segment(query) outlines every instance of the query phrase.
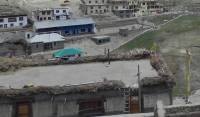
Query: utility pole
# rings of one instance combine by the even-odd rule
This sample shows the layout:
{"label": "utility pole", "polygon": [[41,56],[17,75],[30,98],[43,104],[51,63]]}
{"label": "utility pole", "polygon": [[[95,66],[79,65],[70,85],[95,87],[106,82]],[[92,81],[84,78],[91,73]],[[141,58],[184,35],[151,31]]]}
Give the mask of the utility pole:
{"label": "utility pole", "polygon": [[110,66],[110,49],[109,48],[107,53],[108,55],[108,63]]}
{"label": "utility pole", "polygon": [[190,93],[190,86],[191,72],[191,67],[190,69],[191,61],[191,54],[187,48],[186,50],[186,62],[185,66],[186,64],[185,69],[186,67],[185,72],[185,87],[186,85],[185,90],[186,98],[185,99],[185,103],[188,104],[190,103],[189,99]]}
{"label": "utility pole", "polygon": [[141,90],[141,84],[140,79],[141,81],[140,76],[140,67],[138,63],[138,74],[137,72],[138,80],[138,93],[139,107],[139,111],[142,112],[142,108],[141,105],[142,107],[141,101],[142,103]]}

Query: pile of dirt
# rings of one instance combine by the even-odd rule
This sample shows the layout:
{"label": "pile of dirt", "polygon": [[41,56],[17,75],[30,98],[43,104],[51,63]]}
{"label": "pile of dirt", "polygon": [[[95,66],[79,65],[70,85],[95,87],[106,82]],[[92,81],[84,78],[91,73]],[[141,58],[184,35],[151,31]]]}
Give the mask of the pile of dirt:
{"label": "pile of dirt", "polygon": [[38,65],[41,63],[37,61],[37,62],[31,59],[18,58],[12,57],[14,58],[0,57],[0,73],[2,72],[15,71],[23,67],[34,66],[34,65]]}

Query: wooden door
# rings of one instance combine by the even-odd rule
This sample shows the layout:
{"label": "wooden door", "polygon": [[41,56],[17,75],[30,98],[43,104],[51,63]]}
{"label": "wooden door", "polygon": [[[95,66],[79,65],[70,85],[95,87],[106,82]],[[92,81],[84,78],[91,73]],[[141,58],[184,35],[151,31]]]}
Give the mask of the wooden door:
{"label": "wooden door", "polygon": [[17,103],[17,108],[16,112],[17,116],[15,117],[31,117],[31,105],[28,103],[19,103],[18,105]]}
{"label": "wooden door", "polygon": [[130,102],[130,112],[133,113],[139,113],[140,112],[139,101],[137,97],[131,97]]}

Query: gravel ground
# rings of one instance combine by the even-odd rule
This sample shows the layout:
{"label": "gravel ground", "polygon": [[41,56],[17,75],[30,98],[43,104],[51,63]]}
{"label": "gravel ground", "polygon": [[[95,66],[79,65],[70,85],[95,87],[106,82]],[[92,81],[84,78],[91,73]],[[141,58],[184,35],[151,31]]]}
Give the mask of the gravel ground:
{"label": "gravel ground", "polygon": [[141,70],[141,78],[146,77],[157,76],[158,74],[157,73],[152,67],[149,60],[140,60],[136,61],[123,61],[111,62],[110,66],[108,63],[92,63],[88,64],[70,65],[49,66],[47,67],[39,67],[27,68],[23,70],[21,70],[12,74],[4,74],[0,75],[0,86],[4,86],[7,87],[11,86],[13,88],[20,88],[28,84],[32,84],[36,86],[39,86],[44,85],[42,86],[70,85],[81,84],[86,83],[97,82],[101,81],[106,78],[106,79],[111,80],[121,80],[128,86],[133,86],[133,84],[137,83],[137,66],[139,63]]}

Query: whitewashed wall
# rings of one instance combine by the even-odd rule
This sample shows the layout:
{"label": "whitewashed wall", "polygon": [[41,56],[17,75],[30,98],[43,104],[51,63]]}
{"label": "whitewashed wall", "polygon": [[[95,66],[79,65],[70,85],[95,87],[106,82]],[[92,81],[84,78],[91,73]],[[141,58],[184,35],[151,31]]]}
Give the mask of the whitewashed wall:
{"label": "whitewashed wall", "polygon": [[58,106],[58,115],[59,117],[62,116],[67,116],[78,115],[79,111],[79,106],[76,101],[71,101],[69,102],[65,102],[67,103],[62,102],[64,103],[59,103]]}
{"label": "whitewashed wall", "polygon": [[105,111],[106,113],[113,112],[123,112],[125,107],[125,99],[124,101],[123,97],[114,97],[110,98],[107,98],[105,103],[104,104]]}
{"label": "whitewashed wall", "polygon": [[[3,18],[4,20],[4,22],[1,22],[0,25],[3,25],[4,28],[4,24],[7,24],[7,28],[12,28],[24,27],[24,25],[25,27],[28,23],[27,19],[28,20],[27,16],[23,16],[23,20],[21,21],[20,22],[19,17],[15,17],[17,18],[17,21],[15,22],[8,22],[8,18]],[[10,24],[14,24],[14,26],[12,27],[10,25]],[[20,23],[23,23],[23,25],[21,26],[20,27]]]}
{"label": "whitewashed wall", "polygon": [[53,104],[49,101],[43,101],[41,102],[37,102],[32,104],[33,117],[48,117],[52,116],[53,110]]}

